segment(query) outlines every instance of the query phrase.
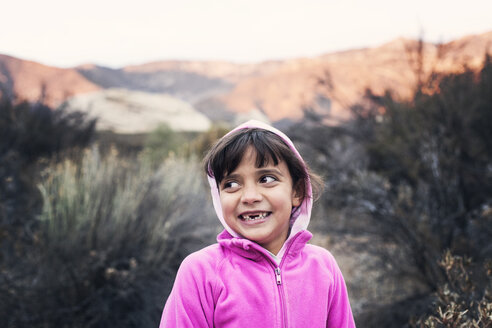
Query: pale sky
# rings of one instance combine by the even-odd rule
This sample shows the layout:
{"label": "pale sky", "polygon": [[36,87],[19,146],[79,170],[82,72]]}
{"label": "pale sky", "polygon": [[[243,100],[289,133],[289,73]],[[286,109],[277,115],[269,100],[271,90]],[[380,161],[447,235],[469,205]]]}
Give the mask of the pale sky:
{"label": "pale sky", "polygon": [[425,40],[432,42],[445,41],[471,34],[477,34],[492,30],[492,0],[416,0],[412,1],[392,0],[163,0],[87,0],[83,1],[65,0],[7,0],[0,7],[0,53],[61,67],[69,67],[87,63],[93,63],[114,68],[132,64],[137,64],[158,60],[224,60],[238,62],[246,62],[314,56],[347,49],[376,46],[400,37],[418,38],[422,33]]}

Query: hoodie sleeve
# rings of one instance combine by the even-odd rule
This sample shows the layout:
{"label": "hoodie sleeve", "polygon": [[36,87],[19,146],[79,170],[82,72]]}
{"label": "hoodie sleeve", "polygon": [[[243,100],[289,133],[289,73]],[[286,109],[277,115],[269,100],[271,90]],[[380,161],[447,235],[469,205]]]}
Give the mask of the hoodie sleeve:
{"label": "hoodie sleeve", "polygon": [[194,253],[187,257],[182,263],[178,271],[173,288],[166,302],[161,319],[160,328],[172,328],[176,327],[183,328],[204,328],[213,327],[214,304],[212,288],[213,290],[213,283],[206,277],[214,277],[213,270],[210,266],[203,262],[204,257]]}
{"label": "hoodie sleeve", "polygon": [[326,328],[355,328],[355,324],[348,296],[346,285],[342,274],[334,258],[332,256],[332,266],[331,270],[333,275],[333,285],[329,297],[329,301],[328,318]]}

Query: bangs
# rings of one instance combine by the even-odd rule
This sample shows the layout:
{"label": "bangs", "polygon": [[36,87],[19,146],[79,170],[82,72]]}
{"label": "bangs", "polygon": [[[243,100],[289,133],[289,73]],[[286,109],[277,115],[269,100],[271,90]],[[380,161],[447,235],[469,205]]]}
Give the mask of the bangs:
{"label": "bangs", "polygon": [[239,130],[235,133],[231,137],[215,155],[209,163],[209,170],[208,174],[215,178],[218,185],[224,177],[230,174],[237,168],[248,148],[251,146],[255,153],[255,167],[260,168],[266,166],[272,161],[275,166],[284,159],[284,154],[290,150],[288,146],[274,133],[263,129],[252,129],[248,130]]}
{"label": "bangs", "polygon": [[[306,197],[306,190],[310,189],[310,174],[307,167],[303,161],[289,146],[280,136],[271,131],[259,128],[247,128],[237,130],[221,138],[209,151],[203,161],[203,167],[207,175],[215,180],[218,187],[224,178],[236,170],[241,162],[249,147],[251,147],[255,153],[255,164],[256,168],[260,168],[270,164],[277,166],[281,161],[286,163],[292,180],[293,187],[299,192],[303,199]],[[307,196],[311,197],[311,193]]]}

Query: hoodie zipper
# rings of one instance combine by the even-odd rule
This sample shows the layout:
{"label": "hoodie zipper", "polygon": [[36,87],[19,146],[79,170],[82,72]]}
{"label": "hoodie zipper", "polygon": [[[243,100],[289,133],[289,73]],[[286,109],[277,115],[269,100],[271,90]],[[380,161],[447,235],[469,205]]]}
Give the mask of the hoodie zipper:
{"label": "hoodie zipper", "polygon": [[285,295],[282,281],[281,268],[283,264],[285,258],[287,254],[288,254],[291,247],[294,243],[297,236],[293,239],[292,239],[285,252],[283,257],[278,266],[272,262],[270,261],[274,269],[276,283],[278,288],[279,293],[280,303],[282,318],[282,327],[288,327],[286,308]]}
{"label": "hoodie zipper", "polygon": [[280,302],[281,311],[282,315],[282,323],[283,323],[282,327],[288,327],[287,323],[286,308],[284,291],[282,282],[280,265],[276,267],[274,271],[275,271],[276,281],[279,292]]}

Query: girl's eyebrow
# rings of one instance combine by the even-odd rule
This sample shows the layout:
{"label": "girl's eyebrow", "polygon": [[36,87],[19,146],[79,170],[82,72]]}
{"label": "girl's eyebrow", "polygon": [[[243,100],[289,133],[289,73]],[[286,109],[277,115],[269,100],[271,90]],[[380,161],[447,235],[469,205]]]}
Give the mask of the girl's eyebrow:
{"label": "girl's eyebrow", "polygon": [[283,175],[280,170],[279,170],[276,168],[262,168],[258,170],[257,173],[262,175],[265,174],[275,174],[280,176],[284,176]]}
{"label": "girl's eyebrow", "polygon": [[240,175],[236,173],[232,173],[232,174],[225,175],[222,180],[223,181],[227,179],[235,179],[239,178]]}
{"label": "girl's eyebrow", "polygon": [[[284,176],[281,172],[281,171],[276,168],[261,168],[256,171],[257,176],[258,175],[270,174],[274,174],[282,177]],[[222,181],[232,179],[236,179],[240,178],[240,175],[236,173],[232,173],[223,177]]]}

